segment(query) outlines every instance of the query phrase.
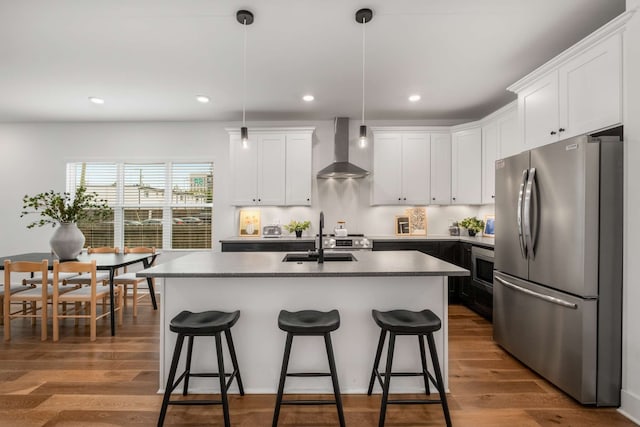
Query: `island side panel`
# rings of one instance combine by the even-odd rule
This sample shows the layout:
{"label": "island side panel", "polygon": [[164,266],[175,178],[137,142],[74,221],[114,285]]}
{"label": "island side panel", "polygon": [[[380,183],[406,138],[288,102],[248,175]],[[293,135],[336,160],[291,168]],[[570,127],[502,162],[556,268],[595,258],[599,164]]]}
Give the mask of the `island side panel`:
{"label": "island side panel", "polygon": [[[442,319],[443,328],[434,335],[444,379],[448,384],[447,311],[447,279],[442,276],[422,276],[388,277],[375,277],[203,278],[165,278],[162,308],[160,374],[160,390],[164,389],[176,337],[169,329],[168,321],[182,310],[198,311],[215,310],[227,311],[241,310],[241,317],[232,332],[246,393],[276,393],[286,334],[277,327],[277,315],[282,308],[292,311],[306,309],[328,310],[336,308],[341,312],[341,326],[332,335],[341,391],[345,393],[366,393],[380,331],[371,316],[371,309],[388,310],[402,308],[413,310],[430,309]],[[328,371],[323,339],[316,337],[295,337],[288,371]],[[393,370],[420,371],[418,343],[416,336],[398,336]],[[202,337],[195,340],[192,371],[217,371],[213,337]],[[332,392],[330,380],[323,378],[288,378],[285,391],[291,393],[328,393]],[[391,392],[424,392],[424,384],[419,377],[397,378],[392,380]],[[210,379],[195,378],[190,381],[191,392],[218,392],[218,384]],[[230,370],[228,353],[225,348],[226,371]],[[238,388],[235,384],[229,392],[236,393]],[[373,393],[381,393],[377,385]]]}

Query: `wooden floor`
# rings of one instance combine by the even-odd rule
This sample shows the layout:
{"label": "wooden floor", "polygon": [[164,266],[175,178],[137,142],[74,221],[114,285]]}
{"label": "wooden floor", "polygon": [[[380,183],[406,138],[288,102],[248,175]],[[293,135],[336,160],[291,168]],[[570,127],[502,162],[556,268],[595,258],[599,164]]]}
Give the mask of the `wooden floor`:
{"label": "wooden floor", "polygon": [[[132,320],[130,305],[125,315],[125,324],[114,339],[109,335],[108,320],[99,325],[97,342],[89,343],[87,329],[82,326],[75,328],[70,321],[62,330],[63,335],[58,343],[39,341],[39,326],[35,329],[21,319],[12,321],[13,341],[0,344],[0,426],[154,426],[162,398],[157,394],[159,313],[141,306],[137,320]],[[449,402],[454,426],[635,426],[613,409],[586,408],[579,405],[501,350],[492,340],[492,325],[462,306],[450,306],[450,387]],[[233,395],[230,399],[232,426],[270,426],[275,398],[271,395]],[[400,406],[389,406],[386,426],[436,426],[445,425],[440,405]],[[334,426],[338,424],[334,406],[309,407],[287,406],[281,410],[280,426]],[[377,426],[380,396],[344,395],[347,426]],[[220,407],[191,407],[171,406],[165,425],[176,426],[223,425]]]}

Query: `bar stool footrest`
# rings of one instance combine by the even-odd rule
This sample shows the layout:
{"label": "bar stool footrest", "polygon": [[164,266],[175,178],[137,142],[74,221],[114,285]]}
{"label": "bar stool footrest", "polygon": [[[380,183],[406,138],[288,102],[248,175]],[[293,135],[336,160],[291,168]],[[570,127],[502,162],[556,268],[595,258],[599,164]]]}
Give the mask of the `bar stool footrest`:
{"label": "bar stool footrest", "polygon": [[399,404],[403,405],[422,404],[441,404],[442,402],[441,400],[437,400],[415,399],[394,399],[392,400],[387,400],[387,404]]}
{"label": "bar stool footrest", "polygon": [[222,400],[178,400],[174,401],[170,401],[166,404],[173,405],[218,405],[222,404]]}
{"label": "bar stool footrest", "polygon": [[280,405],[335,405],[337,401],[333,400],[282,400]]}
{"label": "bar stool footrest", "polygon": [[331,376],[331,373],[310,372],[301,372],[297,373],[287,373],[286,376],[291,377],[327,377]]}

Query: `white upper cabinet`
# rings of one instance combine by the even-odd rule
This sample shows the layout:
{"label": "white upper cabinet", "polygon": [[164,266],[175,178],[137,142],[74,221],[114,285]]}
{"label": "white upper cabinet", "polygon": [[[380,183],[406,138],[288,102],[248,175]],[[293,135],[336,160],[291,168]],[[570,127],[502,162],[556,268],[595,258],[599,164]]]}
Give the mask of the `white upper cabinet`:
{"label": "white upper cabinet", "polygon": [[519,152],[519,148],[517,132],[517,124],[516,103],[514,102],[504,107],[483,119],[482,136],[482,204],[490,204],[495,202],[495,161],[500,158],[508,157]]}
{"label": "white upper cabinet", "polygon": [[314,129],[296,128],[298,130],[276,129],[250,129],[248,145],[243,146],[238,130],[230,130],[230,147],[231,169],[232,204],[238,206],[260,205],[267,206],[300,205],[309,205],[311,197],[311,136]]}
{"label": "white upper cabinet", "polygon": [[431,204],[447,205],[451,203],[451,133],[431,133],[431,148],[430,171]]}
{"label": "white upper cabinet", "polygon": [[286,136],[286,193],[285,200],[287,205],[298,205],[311,206],[312,174],[312,136],[310,132],[306,134],[294,134]]}
{"label": "white upper cabinet", "polygon": [[628,16],[621,15],[508,88],[518,94],[518,117],[520,138],[522,151],[581,134],[590,133],[618,125],[622,123],[622,31]]}
{"label": "white upper cabinet", "polygon": [[518,108],[520,119],[522,138],[524,145],[524,150],[533,148],[553,142],[558,139],[559,119],[558,86],[558,72],[556,70],[541,78],[518,94]]}
{"label": "white upper cabinet", "polygon": [[479,126],[474,128],[453,132],[452,137],[452,165],[451,196],[452,204],[480,204],[482,200],[482,128]]}
{"label": "white upper cabinet", "polygon": [[615,34],[559,68],[559,104],[560,120],[559,137],[562,139],[622,123],[622,73],[621,34]]}
{"label": "white upper cabinet", "polygon": [[426,132],[414,131],[383,131],[379,132],[373,129],[374,134],[373,151],[373,164],[372,205],[402,204],[429,204],[430,160],[430,135]]}
{"label": "white upper cabinet", "polygon": [[496,121],[493,121],[483,126],[482,131],[482,203],[485,204],[495,203],[495,171],[494,166],[498,156],[498,142],[499,138],[498,133],[498,126]]}

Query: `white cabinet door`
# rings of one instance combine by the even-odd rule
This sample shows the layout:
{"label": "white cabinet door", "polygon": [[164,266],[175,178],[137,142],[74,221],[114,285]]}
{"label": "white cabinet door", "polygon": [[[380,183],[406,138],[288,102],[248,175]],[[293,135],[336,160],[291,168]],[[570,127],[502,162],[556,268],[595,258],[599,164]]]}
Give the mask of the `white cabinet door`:
{"label": "white cabinet door", "polygon": [[452,204],[480,204],[482,199],[481,195],[482,169],[482,138],[481,127],[466,130],[453,133],[452,138]]}
{"label": "white cabinet door", "polygon": [[379,133],[374,135],[373,164],[372,204],[396,204],[401,203],[402,199],[402,133]]}
{"label": "white cabinet door", "polygon": [[482,128],[482,204],[490,204],[495,202],[495,162],[497,158],[497,150],[499,139],[498,124],[496,120],[489,123]]}
{"label": "white cabinet door", "polygon": [[430,161],[430,182],[431,204],[438,204],[447,205],[451,203],[451,135],[447,133],[432,133],[430,148],[431,152]]}
{"label": "white cabinet door", "polygon": [[622,122],[621,69],[622,65],[621,46],[621,34],[615,34],[559,68],[559,99],[560,123],[559,132],[562,139],[594,131],[618,124]]}
{"label": "white cabinet door", "polygon": [[285,135],[261,135],[258,150],[259,156],[257,190],[258,204],[265,205],[285,205],[285,155],[286,151],[285,146]]}
{"label": "white cabinet door", "polygon": [[286,205],[298,205],[311,206],[312,175],[312,138],[310,134],[295,134],[286,136]]}
{"label": "white cabinet door", "polygon": [[498,118],[497,123],[497,127],[498,137],[497,158],[506,158],[522,152],[522,145],[517,130],[517,112],[515,108],[513,110]]}
{"label": "white cabinet door", "polygon": [[231,168],[232,204],[240,206],[247,205],[252,205],[256,203],[258,192],[257,188],[258,176],[258,140],[255,135],[250,135],[250,140],[246,148],[243,147],[240,137],[232,135],[230,139]]}
{"label": "white cabinet door", "polygon": [[419,204],[423,205],[429,203],[430,187],[430,134],[423,132],[417,133],[404,133],[402,139],[402,203],[415,205]]}
{"label": "white cabinet door", "polygon": [[559,118],[558,87],[558,71],[554,70],[533,83],[518,94],[518,106],[521,129],[521,135],[525,150],[534,148],[554,142],[558,140]]}

